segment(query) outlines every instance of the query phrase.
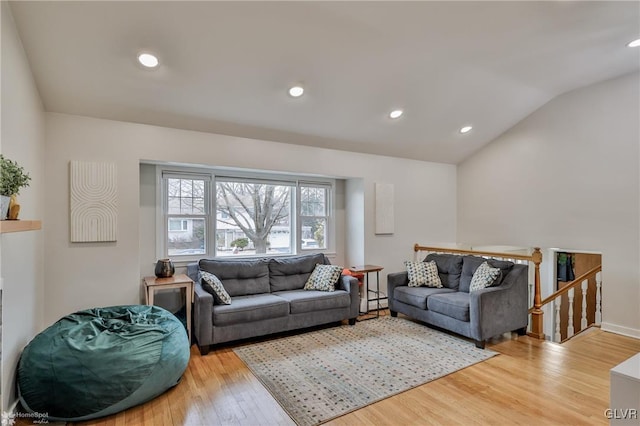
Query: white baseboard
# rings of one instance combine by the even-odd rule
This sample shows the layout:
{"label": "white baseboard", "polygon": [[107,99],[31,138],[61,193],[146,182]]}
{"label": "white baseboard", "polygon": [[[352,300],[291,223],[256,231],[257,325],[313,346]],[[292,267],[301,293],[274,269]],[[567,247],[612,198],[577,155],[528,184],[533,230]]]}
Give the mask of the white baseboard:
{"label": "white baseboard", "polygon": [[[369,302],[369,310],[376,310],[378,305],[377,306],[377,302],[373,301]],[[382,300],[384,301],[380,301],[380,308],[382,309],[386,309],[388,308],[388,304],[386,300]]]}
{"label": "white baseboard", "polygon": [[632,328],[609,323],[605,322],[601,322],[601,328],[602,330],[638,339],[640,339],[640,330]]}

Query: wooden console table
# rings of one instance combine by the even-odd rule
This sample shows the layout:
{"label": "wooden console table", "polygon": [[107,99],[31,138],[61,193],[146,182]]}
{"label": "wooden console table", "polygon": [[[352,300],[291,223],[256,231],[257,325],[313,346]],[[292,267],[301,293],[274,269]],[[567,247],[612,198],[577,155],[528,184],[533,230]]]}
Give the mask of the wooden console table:
{"label": "wooden console table", "polygon": [[177,289],[185,289],[186,309],[186,320],[189,342],[191,345],[191,313],[194,289],[194,282],[185,274],[177,274],[168,278],[158,278],[154,276],[144,277],[146,305],[154,305],[154,295],[156,290]]}

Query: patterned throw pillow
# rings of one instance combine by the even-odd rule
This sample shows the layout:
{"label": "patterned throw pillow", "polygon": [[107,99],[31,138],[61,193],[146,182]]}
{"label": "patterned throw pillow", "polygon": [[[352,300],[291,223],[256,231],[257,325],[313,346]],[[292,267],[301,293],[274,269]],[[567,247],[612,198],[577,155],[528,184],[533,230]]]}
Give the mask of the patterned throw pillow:
{"label": "patterned throw pillow", "polygon": [[334,265],[316,264],[314,269],[306,283],[305,282],[304,290],[316,290],[333,292],[335,289],[335,285],[339,278],[343,268],[339,266]]}
{"label": "patterned throw pillow", "polygon": [[485,261],[477,268],[472,277],[469,289],[469,292],[477,291],[490,286],[496,282],[500,276],[501,272],[500,268],[493,268]]}
{"label": "patterned throw pillow", "polygon": [[201,280],[201,284],[204,290],[208,292],[213,295],[215,303],[218,304],[231,305],[231,297],[225,289],[222,283],[217,276],[208,272],[204,271],[200,271]]}
{"label": "patterned throw pillow", "polygon": [[409,281],[408,286],[411,287],[428,286],[426,287],[442,288],[443,286],[440,279],[435,261],[421,262],[405,261],[404,264],[407,269]]}

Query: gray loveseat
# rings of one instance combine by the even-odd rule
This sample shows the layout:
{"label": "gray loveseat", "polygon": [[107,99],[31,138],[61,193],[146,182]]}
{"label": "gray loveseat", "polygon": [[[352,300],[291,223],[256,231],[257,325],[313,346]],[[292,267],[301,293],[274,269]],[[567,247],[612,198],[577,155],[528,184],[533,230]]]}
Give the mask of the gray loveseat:
{"label": "gray loveseat", "polygon": [[[348,319],[351,325],[355,324],[359,309],[359,295],[358,280],[349,276],[341,276],[333,292],[302,289],[317,264],[330,264],[323,254],[310,255],[244,260],[201,259],[197,264],[188,265],[187,274],[196,282],[193,314],[194,332],[202,355],[209,352],[209,345],[334,322]],[[201,269],[215,275],[219,278],[232,300],[230,305],[214,304],[214,297],[201,286],[199,273]]]}
{"label": "gray loveseat", "polygon": [[[435,261],[443,288],[417,287],[408,287],[408,272],[403,272],[388,274],[388,288],[389,306],[392,316],[397,316],[398,312],[427,323],[456,333],[475,340],[477,347],[483,348],[487,339],[506,332],[516,331],[521,335],[525,333],[528,322],[528,266],[509,262],[470,256],[447,254],[429,254],[423,261]],[[491,266],[501,268],[501,276],[493,286],[469,293],[470,282],[476,269],[487,259]]]}

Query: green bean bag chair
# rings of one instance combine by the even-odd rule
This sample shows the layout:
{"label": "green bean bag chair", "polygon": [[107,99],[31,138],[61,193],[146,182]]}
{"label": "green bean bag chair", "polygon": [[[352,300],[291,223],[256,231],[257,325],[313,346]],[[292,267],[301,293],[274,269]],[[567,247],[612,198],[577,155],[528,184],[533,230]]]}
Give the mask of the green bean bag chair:
{"label": "green bean bag chair", "polygon": [[23,351],[18,368],[18,391],[21,404],[25,410],[35,413],[48,413],[48,419],[56,421],[82,421],[113,414],[152,399],[178,383],[188,364],[190,351],[186,330],[179,320],[171,313],[157,306],[132,305],[97,308],[76,312],[61,319],[34,338]]}

